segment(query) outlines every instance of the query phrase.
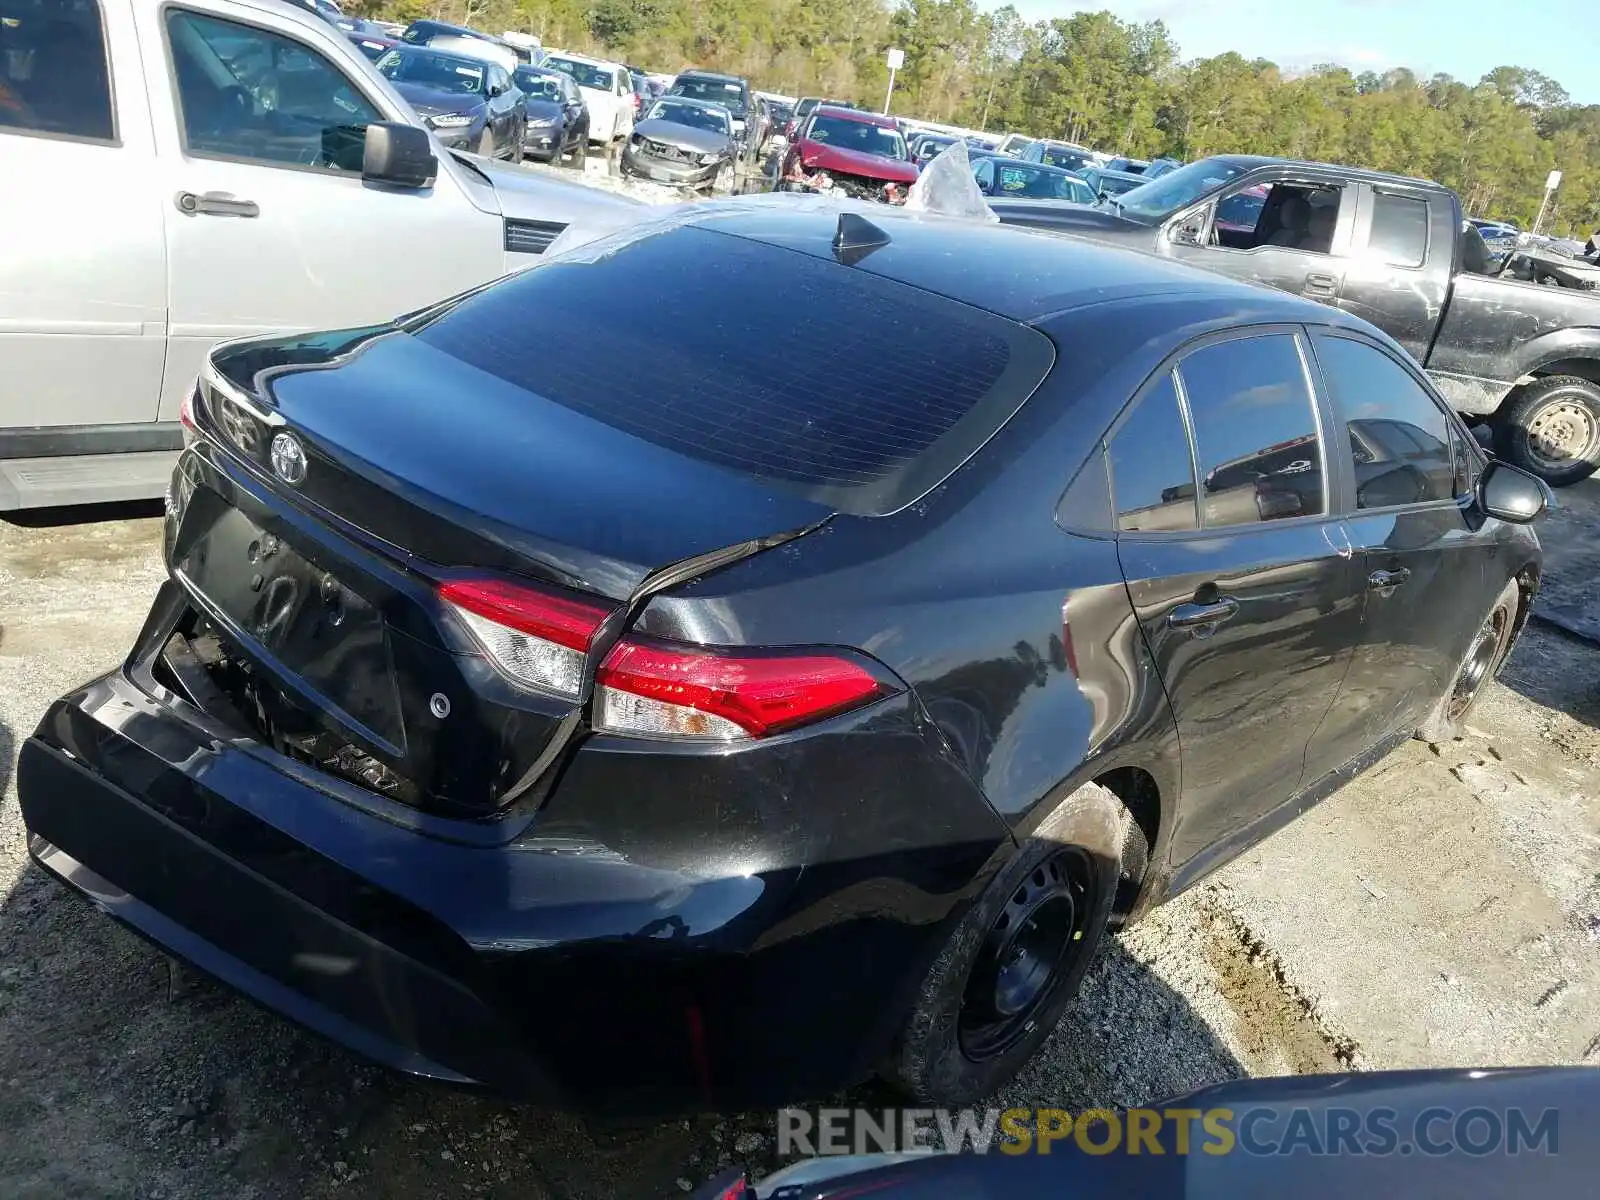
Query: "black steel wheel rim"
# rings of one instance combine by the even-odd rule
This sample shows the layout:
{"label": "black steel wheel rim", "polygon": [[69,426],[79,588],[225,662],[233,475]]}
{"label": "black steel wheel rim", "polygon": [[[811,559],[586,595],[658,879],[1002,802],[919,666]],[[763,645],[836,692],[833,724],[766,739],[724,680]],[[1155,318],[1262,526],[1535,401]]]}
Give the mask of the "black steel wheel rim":
{"label": "black steel wheel rim", "polygon": [[1492,674],[1499,651],[1509,613],[1504,607],[1497,607],[1487,618],[1475,637],[1452,692],[1448,712],[1452,720],[1460,719],[1466,712],[1475,697]]}
{"label": "black steel wheel rim", "polygon": [[988,1060],[1003,1054],[1036,1029],[1039,1014],[1050,1002],[1081,957],[1094,904],[1097,881],[1092,857],[1083,847],[1067,846],[1053,853],[1014,888],[987,931],[963,993],[957,1024],[958,1041],[963,1054],[972,1061]]}

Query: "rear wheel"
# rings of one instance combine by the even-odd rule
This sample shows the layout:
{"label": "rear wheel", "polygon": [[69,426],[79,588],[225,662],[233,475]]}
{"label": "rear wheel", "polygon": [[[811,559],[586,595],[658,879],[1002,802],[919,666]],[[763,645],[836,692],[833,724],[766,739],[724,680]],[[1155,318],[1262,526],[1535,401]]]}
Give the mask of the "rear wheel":
{"label": "rear wheel", "polygon": [[1508,650],[1515,627],[1521,598],[1519,585],[1512,579],[1497,598],[1476,633],[1447,694],[1443,696],[1415,735],[1420,739],[1436,746],[1462,737],[1468,717],[1476,707],[1489,683],[1499,671]]}
{"label": "rear wheel", "polygon": [[1494,421],[1496,453],[1506,461],[1539,476],[1553,487],[1566,486],[1590,477],[1600,465],[1600,387],[1580,377],[1552,376],[1537,381],[1517,391]]}
{"label": "rear wheel", "polygon": [[1105,788],[1090,783],[1072,795],[1003,868],[958,925],[928,973],[884,1071],[887,1079],[919,1100],[960,1106],[981,1099],[1014,1075],[1050,1035],[1096,953],[1111,914],[1130,817],[1118,798]]}

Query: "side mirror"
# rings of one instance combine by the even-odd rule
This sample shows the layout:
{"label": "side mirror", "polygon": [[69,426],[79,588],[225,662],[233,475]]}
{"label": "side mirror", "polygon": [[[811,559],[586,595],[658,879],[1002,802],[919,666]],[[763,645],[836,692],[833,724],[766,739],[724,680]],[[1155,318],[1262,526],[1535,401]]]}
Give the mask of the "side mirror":
{"label": "side mirror", "polygon": [[434,182],[438,167],[430,135],[421,128],[399,123],[382,122],[369,124],[366,129],[361,176],[365,181],[415,189],[426,188]]}
{"label": "side mirror", "polygon": [[1489,515],[1505,521],[1522,524],[1534,521],[1553,503],[1553,495],[1545,482],[1532,474],[1500,461],[1491,461],[1480,476],[1477,491],[1477,503],[1481,510]]}
{"label": "side mirror", "polygon": [[501,96],[508,90],[505,84],[497,83],[492,83],[488,85],[488,94],[491,98]]}

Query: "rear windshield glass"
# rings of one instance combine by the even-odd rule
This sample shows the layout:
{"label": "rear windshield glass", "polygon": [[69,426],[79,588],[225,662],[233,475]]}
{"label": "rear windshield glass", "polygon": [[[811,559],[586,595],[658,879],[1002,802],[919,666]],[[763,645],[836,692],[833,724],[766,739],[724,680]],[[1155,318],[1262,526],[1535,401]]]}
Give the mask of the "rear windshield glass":
{"label": "rear windshield glass", "polygon": [[[421,341],[485,372],[648,442],[747,476],[768,480],[843,512],[879,516],[905,507],[942,481],[1011,416],[1048,372],[1055,354],[1047,337],[1004,318],[824,259],[690,226],[631,240],[592,261],[565,263],[559,259],[508,278],[408,328]],[[536,333],[554,313],[564,328],[584,330],[582,352],[554,354]],[[664,302],[618,311],[619,298],[687,286],[716,303]]]}
{"label": "rear windshield glass", "polygon": [[679,78],[669,90],[669,94],[677,95],[723,106],[741,115],[746,108],[742,86],[736,82],[689,78]]}

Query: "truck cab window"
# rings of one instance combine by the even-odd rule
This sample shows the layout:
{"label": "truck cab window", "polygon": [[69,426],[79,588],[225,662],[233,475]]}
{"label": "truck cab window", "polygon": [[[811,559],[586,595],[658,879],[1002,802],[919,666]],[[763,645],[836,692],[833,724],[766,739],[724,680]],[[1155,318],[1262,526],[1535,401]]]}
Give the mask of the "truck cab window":
{"label": "truck cab window", "polygon": [[174,9],[166,17],[185,144],[188,153],[360,173],[367,124],[385,119],[340,70],[315,51],[287,37],[263,29]]}
{"label": "truck cab window", "polygon": [[20,130],[61,137],[111,141],[115,138],[106,48],[99,5],[93,0],[75,6],[25,6],[14,16],[10,8],[0,8],[0,100],[0,132]]}
{"label": "truck cab window", "polygon": [[1340,189],[1287,181],[1249,186],[1222,197],[1217,203],[1212,235],[1214,244],[1235,249],[1251,249],[1262,246],[1273,246],[1322,254],[1331,253],[1341,194]]}
{"label": "truck cab window", "polygon": [[1368,257],[1390,265],[1402,267],[1418,267],[1424,263],[1428,237],[1428,205],[1423,199],[1384,192],[1373,192],[1373,216],[1366,253]]}

